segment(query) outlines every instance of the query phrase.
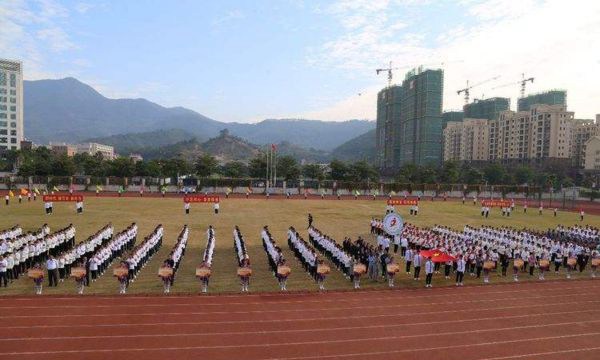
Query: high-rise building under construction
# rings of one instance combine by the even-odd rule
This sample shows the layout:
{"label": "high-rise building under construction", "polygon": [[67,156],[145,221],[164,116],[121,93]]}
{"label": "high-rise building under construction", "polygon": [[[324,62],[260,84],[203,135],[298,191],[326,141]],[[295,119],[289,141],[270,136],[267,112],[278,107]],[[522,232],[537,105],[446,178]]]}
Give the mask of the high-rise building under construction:
{"label": "high-rise building under construction", "polygon": [[545,92],[529,95],[525,97],[518,99],[518,107],[517,111],[529,111],[533,105],[543,104],[544,105],[560,105],[566,107],[567,105],[567,94],[565,90],[551,90]]}
{"label": "high-rise building under construction", "polygon": [[388,87],[380,91],[378,95],[377,128],[377,151],[380,168],[387,172],[394,172],[402,165],[412,163],[419,165],[432,164],[436,165],[441,162],[442,118],[443,70],[423,70],[419,68],[407,73],[401,87],[397,85]]}

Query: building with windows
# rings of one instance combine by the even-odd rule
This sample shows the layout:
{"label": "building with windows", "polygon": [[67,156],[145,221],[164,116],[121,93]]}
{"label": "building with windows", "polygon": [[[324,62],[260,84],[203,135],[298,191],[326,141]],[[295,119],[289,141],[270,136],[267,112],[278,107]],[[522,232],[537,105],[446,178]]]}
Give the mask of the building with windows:
{"label": "building with windows", "polygon": [[451,122],[459,122],[463,121],[464,117],[465,117],[463,112],[461,111],[447,111],[442,113],[442,129],[446,128],[446,125]]}
{"label": "building with windows", "polygon": [[584,167],[584,161],[585,155],[584,150],[586,142],[592,137],[600,135],[600,127],[598,123],[593,120],[586,120],[576,119],[574,123],[573,131],[572,150],[572,156],[573,158],[572,165],[576,167],[580,168]]}
{"label": "building with windows", "polygon": [[[563,105],[539,105],[532,105],[531,110],[522,112],[506,111],[501,112],[497,120],[477,119],[466,119],[461,123],[450,123],[444,132],[444,160],[475,161],[498,161],[504,163],[519,163],[542,164],[548,161],[570,162],[578,148],[575,143],[578,123],[574,118],[574,113],[567,111]],[[590,134],[595,133],[590,127],[585,129]]]}
{"label": "building with windows", "polygon": [[564,90],[551,90],[545,92],[529,95],[525,97],[518,99],[518,107],[517,111],[529,111],[533,105],[539,104],[552,105],[560,105],[566,108],[567,106],[567,92]]}
{"label": "building with windows", "polygon": [[21,142],[24,138],[23,127],[23,87],[22,62],[0,59],[0,150],[16,150],[20,149]]}
{"label": "building with windows", "polygon": [[442,159],[442,111],[443,71],[418,68],[408,72],[401,86],[396,85],[385,88],[378,93],[376,143],[379,166],[384,173],[392,173],[398,170],[402,165],[411,163],[419,165],[432,164],[439,164]]}
{"label": "building with windows", "polygon": [[50,143],[50,150],[56,154],[59,155],[65,155],[71,157],[75,155],[77,151],[77,150],[76,146],[64,143]]}
{"label": "building with windows", "polygon": [[93,156],[97,154],[97,153],[101,153],[104,159],[111,160],[115,158],[115,154],[114,149],[112,146],[95,143],[84,143],[76,145],[76,152],[79,154],[86,153]]}
{"label": "building with windows", "polygon": [[378,93],[377,102],[376,142],[378,167],[385,172],[393,172],[398,162],[397,157],[398,143],[400,119],[400,105],[402,90],[401,86],[393,85],[382,90]]}
{"label": "building with windows", "polygon": [[504,111],[510,110],[510,98],[493,97],[495,98],[491,98],[482,100],[475,100],[474,102],[464,105],[463,110],[465,118],[482,119],[494,120],[498,119],[501,112]]}
{"label": "building with windows", "polygon": [[444,161],[464,161],[468,162],[489,161],[489,125],[487,119],[470,119],[466,118],[461,122],[450,122],[444,130]]}
{"label": "building with windows", "polygon": [[600,136],[592,136],[584,145],[584,154],[583,159],[584,169],[591,171],[596,171],[600,170]]}

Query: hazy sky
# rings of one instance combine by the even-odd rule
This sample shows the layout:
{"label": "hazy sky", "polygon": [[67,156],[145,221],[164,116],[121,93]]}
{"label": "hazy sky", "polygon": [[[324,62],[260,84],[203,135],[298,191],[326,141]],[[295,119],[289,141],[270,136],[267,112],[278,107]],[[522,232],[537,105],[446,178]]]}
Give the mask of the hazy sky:
{"label": "hazy sky", "polygon": [[[75,77],[91,85],[108,97],[143,97],[166,106],[184,106],[221,121],[256,121],[269,117],[300,117],[326,120],[375,119],[375,95],[387,82],[385,74],[375,75],[375,68],[386,66],[390,60],[400,69],[395,72],[395,80],[401,81],[406,71],[420,64],[445,68],[444,109],[460,109],[464,100],[455,92],[469,80],[474,83],[498,76],[502,77],[472,90],[472,97],[510,96],[514,107],[519,90],[517,83],[523,73],[536,78],[534,85],[528,85],[528,93],[554,88],[567,88],[569,107],[580,118],[591,118],[600,111],[600,1],[476,0],[439,1],[429,0],[351,0],[323,1],[281,0],[227,1],[179,0],[175,1],[123,0],[72,1],[68,0],[0,0],[0,57],[24,60],[26,79]],[[510,87],[491,88],[514,82]]]}

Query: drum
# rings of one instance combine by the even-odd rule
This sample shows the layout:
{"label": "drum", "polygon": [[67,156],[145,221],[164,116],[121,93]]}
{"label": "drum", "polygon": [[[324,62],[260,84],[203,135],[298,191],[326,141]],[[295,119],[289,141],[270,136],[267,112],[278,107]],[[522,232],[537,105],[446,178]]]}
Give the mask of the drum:
{"label": "drum", "polygon": [[197,267],[196,270],[196,277],[203,278],[207,278],[211,276],[211,269],[206,267]]}
{"label": "drum", "polygon": [[318,265],[317,269],[317,273],[323,275],[330,273],[330,267],[327,265]]}
{"label": "drum", "polygon": [[393,264],[388,264],[386,267],[387,273],[394,274],[398,272],[399,272],[400,268],[398,264],[392,263]]}
{"label": "drum", "polygon": [[238,276],[246,277],[252,275],[252,268],[240,267],[237,271]]}
{"label": "drum", "polygon": [[569,258],[568,257],[567,264],[572,267],[576,266],[577,262],[577,258],[571,258],[573,257]]}
{"label": "drum", "polygon": [[365,273],[366,273],[367,269],[365,265],[363,264],[356,264],[358,265],[354,265],[353,270],[354,273],[357,274],[361,275]]}
{"label": "drum", "polygon": [[539,267],[543,269],[548,269],[550,265],[550,261],[546,259],[544,259],[539,261]]}
{"label": "drum", "polygon": [[120,277],[118,278],[126,277],[128,274],[128,269],[123,267],[118,267],[113,270],[113,276]]}
{"label": "drum", "polygon": [[489,270],[493,270],[495,267],[495,262],[491,261],[485,261],[484,264],[484,269]]}
{"label": "drum", "polygon": [[600,266],[600,258],[593,258],[591,262],[592,266],[596,266],[596,267]]}
{"label": "drum", "polygon": [[169,267],[160,267],[158,271],[158,276],[163,278],[167,278],[172,276],[173,274],[173,269]]}
{"label": "drum", "polygon": [[80,279],[86,276],[86,269],[83,267],[75,267],[71,269],[71,272],[70,277],[72,277],[76,279]]}
{"label": "drum", "polygon": [[43,277],[44,275],[44,271],[41,269],[29,269],[27,275],[29,278],[34,279],[39,279]]}
{"label": "drum", "polygon": [[277,269],[277,274],[281,276],[286,277],[291,273],[291,268],[288,266],[279,266]]}
{"label": "drum", "polygon": [[517,259],[515,260],[514,261],[514,267],[520,269],[524,266],[524,261],[521,259]]}

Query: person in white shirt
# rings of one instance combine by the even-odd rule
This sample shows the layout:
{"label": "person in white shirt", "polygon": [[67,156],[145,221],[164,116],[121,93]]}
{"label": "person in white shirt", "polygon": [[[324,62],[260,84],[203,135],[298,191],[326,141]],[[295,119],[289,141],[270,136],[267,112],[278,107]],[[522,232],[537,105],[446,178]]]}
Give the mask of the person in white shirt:
{"label": "person in white shirt", "polygon": [[189,202],[185,202],[184,204],[184,208],[185,212],[186,215],[190,213],[190,204]]}
{"label": "person in white shirt", "polygon": [[456,272],[456,286],[463,286],[463,281],[464,275],[466,268],[466,262],[462,254],[458,256]]}
{"label": "person in white shirt", "polygon": [[220,206],[218,202],[217,202],[215,203],[214,203],[213,207],[215,215],[216,214],[220,213],[219,212],[219,210]]}
{"label": "person in white shirt", "polygon": [[7,262],[1,254],[0,257],[0,287],[2,287],[2,283],[4,283],[4,287],[7,287],[8,280],[7,275]]}
{"label": "person in white shirt", "polygon": [[55,256],[51,255],[50,256],[46,263],[48,274],[49,287],[54,287],[58,286],[58,261],[53,257]]}
{"label": "person in white shirt", "polygon": [[5,205],[8,206],[9,204],[10,198],[8,194],[6,195],[5,196]]}
{"label": "person in white shirt", "polygon": [[426,283],[426,287],[431,288],[432,286],[431,281],[432,283],[432,279],[434,268],[434,264],[431,260],[431,257],[428,257],[426,263],[425,263]]}
{"label": "person in white shirt", "polygon": [[76,210],[77,214],[81,214],[83,211],[83,203],[82,201],[78,201],[77,203],[76,201]]}

